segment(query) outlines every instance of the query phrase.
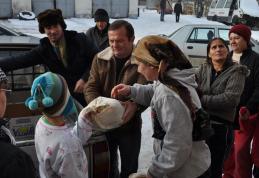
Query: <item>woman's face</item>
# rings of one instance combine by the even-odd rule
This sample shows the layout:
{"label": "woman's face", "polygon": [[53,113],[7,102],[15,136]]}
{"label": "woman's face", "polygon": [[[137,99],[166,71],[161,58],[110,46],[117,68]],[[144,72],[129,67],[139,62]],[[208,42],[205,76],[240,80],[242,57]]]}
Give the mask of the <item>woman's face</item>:
{"label": "woman's face", "polygon": [[228,49],[227,48],[223,42],[221,40],[217,39],[218,40],[214,40],[211,44],[209,51],[209,56],[211,59],[213,64],[215,62],[220,63],[224,63],[226,61],[228,53]]}
{"label": "woman's face", "polygon": [[157,80],[158,78],[158,69],[155,67],[153,67],[149,65],[147,65],[141,62],[139,62],[138,67],[138,72],[142,74],[146,79],[146,80],[151,81]]}

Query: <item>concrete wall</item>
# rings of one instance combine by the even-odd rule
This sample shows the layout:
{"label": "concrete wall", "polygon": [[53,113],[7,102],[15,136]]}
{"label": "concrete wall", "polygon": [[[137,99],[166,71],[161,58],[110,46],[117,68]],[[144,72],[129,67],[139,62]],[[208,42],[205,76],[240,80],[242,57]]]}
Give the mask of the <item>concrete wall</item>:
{"label": "concrete wall", "polygon": [[[75,0],[75,17],[85,17],[89,18],[92,17],[93,9],[93,1],[95,0]],[[36,16],[41,10],[42,9],[33,9],[32,4],[33,4],[32,1],[35,1],[34,4],[37,2],[38,3],[44,3],[42,2],[48,3],[43,0],[39,2],[35,0],[12,0],[12,3],[13,17],[17,17],[16,16],[19,12],[23,10],[34,11],[36,10],[38,12],[35,12]],[[129,2],[129,8],[128,17],[133,18],[137,18],[138,16],[138,0],[128,0]]]}
{"label": "concrete wall", "polygon": [[129,15],[128,13],[129,18],[137,18],[138,16],[138,0],[129,0]]}
{"label": "concrete wall", "polygon": [[16,17],[18,13],[25,10],[30,11],[32,10],[31,4],[31,0],[12,0],[12,4],[13,16]]}
{"label": "concrete wall", "polygon": [[88,18],[92,17],[92,0],[75,0],[75,17],[88,17]]}

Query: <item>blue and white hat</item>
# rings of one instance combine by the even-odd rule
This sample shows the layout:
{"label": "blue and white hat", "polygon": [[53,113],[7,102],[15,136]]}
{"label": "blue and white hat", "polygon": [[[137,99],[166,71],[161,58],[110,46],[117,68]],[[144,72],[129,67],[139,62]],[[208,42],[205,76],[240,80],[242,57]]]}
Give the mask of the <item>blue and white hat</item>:
{"label": "blue and white hat", "polygon": [[25,105],[31,110],[35,110],[40,108],[44,110],[42,111],[46,116],[51,117],[63,116],[67,116],[73,113],[77,112],[76,107],[68,89],[67,84],[64,78],[60,75],[51,72],[47,72],[37,77],[33,82],[31,89],[31,96],[26,100]]}

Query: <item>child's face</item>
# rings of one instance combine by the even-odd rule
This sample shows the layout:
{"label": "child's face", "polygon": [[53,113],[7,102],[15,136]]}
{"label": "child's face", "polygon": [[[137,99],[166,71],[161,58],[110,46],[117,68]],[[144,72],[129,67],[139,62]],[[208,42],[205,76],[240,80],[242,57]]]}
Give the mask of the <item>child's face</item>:
{"label": "child's face", "polygon": [[1,89],[0,87],[0,117],[1,119],[4,115],[6,107],[6,91]]}

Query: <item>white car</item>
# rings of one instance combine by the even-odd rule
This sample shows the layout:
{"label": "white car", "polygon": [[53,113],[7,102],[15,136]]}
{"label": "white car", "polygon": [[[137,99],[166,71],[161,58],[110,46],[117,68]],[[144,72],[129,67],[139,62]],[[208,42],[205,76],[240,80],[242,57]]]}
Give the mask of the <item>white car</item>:
{"label": "white car", "polygon": [[[167,37],[170,39],[179,46],[179,47],[188,58],[195,67],[196,67],[202,63],[203,63],[206,58],[207,54],[207,45],[210,40],[215,37],[219,37],[229,42],[228,37],[228,35],[230,27],[225,25],[205,24],[190,24],[182,27],[177,30]],[[251,38],[251,43],[253,50],[259,53],[259,42],[254,39]]]}

